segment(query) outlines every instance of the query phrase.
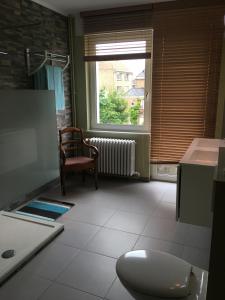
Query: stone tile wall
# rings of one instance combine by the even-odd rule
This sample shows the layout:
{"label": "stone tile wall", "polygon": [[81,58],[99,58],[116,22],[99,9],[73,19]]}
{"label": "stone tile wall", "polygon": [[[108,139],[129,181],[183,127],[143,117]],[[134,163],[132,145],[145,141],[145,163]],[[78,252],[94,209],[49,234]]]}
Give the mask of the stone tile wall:
{"label": "stone tile wall", "polygon": [[[25,59],[25,49],[29,47],[32,51],[39,52],[46,50],[63,55],[69,53],[68,40],[68,31],[67,18],[59,14],[37,4],[29,0],[0,0],[0,51],[4,51],[9,53],[9,55],[0,55],[0,89],[33,89],[33,82],[32,77],[28,77],[27,74]],[[57,117],[58,127],[63,127],[71,125],[71,111],[70,88],[70,73],[69,68],[64,72],[64,84],[65,92],[66,110],[58,113]],[[40,63],[36,60],[32,60],[34,65]]]}

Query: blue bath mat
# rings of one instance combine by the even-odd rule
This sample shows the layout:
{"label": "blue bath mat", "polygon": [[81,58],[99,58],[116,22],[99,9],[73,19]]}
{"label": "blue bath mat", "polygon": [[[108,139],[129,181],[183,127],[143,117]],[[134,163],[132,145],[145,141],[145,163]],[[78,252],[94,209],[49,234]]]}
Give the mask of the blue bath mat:
{"label": "blue bath mat", "polygon": [[31,216],[38,218],[47,220],[54,221],[59,217],[70,210],[73,205],[73,204],[62,202],[64,203],[57,202],[53,202],[40,199],[34,199],[16,211],[17,214],[19,214]]}

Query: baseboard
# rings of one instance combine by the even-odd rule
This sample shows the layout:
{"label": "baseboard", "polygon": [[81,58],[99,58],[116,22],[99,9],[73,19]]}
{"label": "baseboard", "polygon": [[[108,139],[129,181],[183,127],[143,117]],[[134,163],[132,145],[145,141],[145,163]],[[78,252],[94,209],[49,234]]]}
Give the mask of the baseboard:
{"label": "baseboard", "polygon": [[60,180],[59,177],[51,181],[36,189],[30,193],[26,195],[26,201],[28,201],[32,199],[40,194],[53,187],[59,184]]}
{"label": "baseboard", "polygon": [[27,194],[26,193],[25,199],[18,202],[12,204],[9,209],[6,210],[10,211],[15,209],[19,206],[36,197],[40,194],[53,187],[59,184],[60,180],[59,177],[45,184],[38,188]]}
{"label": "baseboard", "polygon": [[99,173],[98,176],[101,177],[114,178],[121,179],[125,179],[136,180],[140,181],[149,182],[150,180],[151,179],[147,177],[135,176],[124,176],[120,175],[108,174]]}

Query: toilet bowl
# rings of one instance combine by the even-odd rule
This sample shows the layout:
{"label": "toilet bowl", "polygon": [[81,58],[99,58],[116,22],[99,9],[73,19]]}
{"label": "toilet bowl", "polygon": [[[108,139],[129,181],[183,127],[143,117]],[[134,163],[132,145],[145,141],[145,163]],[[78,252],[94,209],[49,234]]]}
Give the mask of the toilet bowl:
{"label": "toilet bowl", "polygon": [[208,272],[193,266],[185,261],[170,254],[161,251],[145,250],[138,250],[125,253],[119,258],[116,265],[117,274],[122,284],[130,291],[134,291],[141,294],[148,295],[148,300],[171,299],[177,299],[181,298],[184,300],[206,300]]}

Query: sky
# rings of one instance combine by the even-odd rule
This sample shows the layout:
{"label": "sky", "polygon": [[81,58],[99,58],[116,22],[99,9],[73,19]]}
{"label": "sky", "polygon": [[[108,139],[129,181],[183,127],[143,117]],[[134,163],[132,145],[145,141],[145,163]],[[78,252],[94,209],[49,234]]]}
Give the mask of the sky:
{"label": "sky", "polygon": [[126,66],[128,69],[128,71],[132,72],[134,77],[135,77],[145,69],[145,59],[139,59],[135,60],[127,60],[122,62],[126,65]]}

